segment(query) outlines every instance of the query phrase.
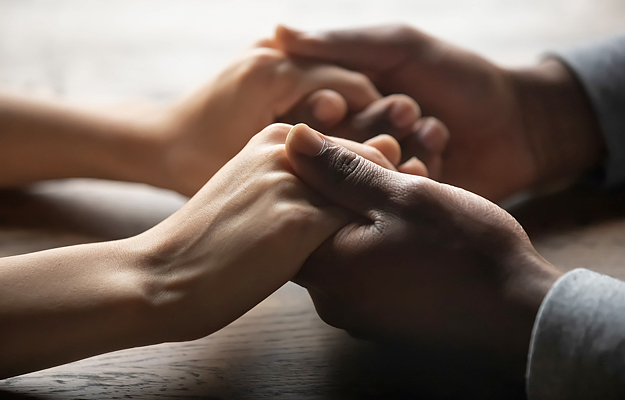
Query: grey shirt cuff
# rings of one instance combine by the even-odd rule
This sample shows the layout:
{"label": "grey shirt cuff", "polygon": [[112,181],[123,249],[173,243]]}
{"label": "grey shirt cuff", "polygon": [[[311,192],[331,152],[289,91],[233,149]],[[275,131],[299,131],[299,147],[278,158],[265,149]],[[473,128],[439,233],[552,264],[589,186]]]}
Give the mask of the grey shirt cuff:
{"label": "grey shirt cuff", "polygon": [[608,153],[608,157],[605,163],[605,168],[602,178],[602,183],[608,187],[619,186],[625,184],[625,34],[624,34],[605,41],[567,51],[552,54],[564,61],[576,75],[584,88],[592,104],[604,136]]}
{"label": "grey shirt cuff", "polygon": [[526,381],[528,398],[532,400],[589,399],[625,399],[625,282],[584,269],[577,269],[563,275],[552,287],[540,307],[534,326],[529,350]]}

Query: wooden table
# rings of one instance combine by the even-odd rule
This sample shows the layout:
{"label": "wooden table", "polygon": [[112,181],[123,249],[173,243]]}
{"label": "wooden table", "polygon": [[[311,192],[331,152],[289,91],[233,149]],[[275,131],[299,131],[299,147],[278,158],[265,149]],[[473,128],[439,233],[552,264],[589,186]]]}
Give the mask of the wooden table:
{"label": "wooden table", "polygon": [[[105,2],[82,0],[0,1],[0,85],[23,92],[60,96],[73,101],[113,102],[135,98],[169,100],[192,88],[223,67],[235,54],[258,37],[269,34],[278,21],[310,29],[402,21],[419,27],[507,64],[532,62],[540,52],[624,30],[625,10],[622,0],[547,1],[453,0],[426,1],[408,0],[319,0],[312,2],[301,0],[212,1],[194,0],[113,0]],[[523,398],[522,384],[459,354],[409,350],[399,347],[380,347],[353,339],[319,320],[304,289],[289,283],[232,325],[209,337],[192,342],[156,345],[107,354],[44,371],[0,381],[0,398],[33,399],[188,399],[279,399]],[[84,180],[73,180],[39,184],[27,189],[0,191],[0,257],[58,246],[126,237],[149,228],[182,205],[186,199],[172,193],[140,185]],[[625,279],[625,192],[607,194],[575,189],[525,202],[510,209],[527,229],[540,253],[563,269],[586,267]]]}

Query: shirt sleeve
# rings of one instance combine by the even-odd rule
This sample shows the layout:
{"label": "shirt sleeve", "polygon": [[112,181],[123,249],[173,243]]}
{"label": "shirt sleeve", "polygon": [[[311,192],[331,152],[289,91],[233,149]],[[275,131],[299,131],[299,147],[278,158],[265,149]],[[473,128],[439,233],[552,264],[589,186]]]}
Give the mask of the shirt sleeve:
{"label": "shirt sleeve", "polygon": [[578,78],[585,90],[593,106],[605,139],[608,156],[601,179],[604,186],[611,187],[625,185],[625,33],[614,38],[601,42],[567,51],[551,54],[563,60]]}
{"label": "shirt sleeve", "polygon": [[528,358],[526,382],[529,400],[625,399],[625,282],[584,269],[576,269],[565,274],[554,284],[541,304],[533,329]]}

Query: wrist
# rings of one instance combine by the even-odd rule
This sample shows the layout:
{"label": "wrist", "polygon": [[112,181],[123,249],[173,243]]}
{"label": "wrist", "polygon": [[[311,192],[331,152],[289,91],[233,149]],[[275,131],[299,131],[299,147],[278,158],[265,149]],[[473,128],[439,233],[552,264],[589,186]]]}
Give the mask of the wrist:
{"label": "wrist", "polygon": [[166,146],[163,139],[164,122],[161,111],[156,107],[150,107],[148,111],[143,109],[129,115],[95,116],[93,124],[100,133],[98,142],[95,146],[95,154],[91,159],[94,177],[131,182],[144,183],[160,187],[171,189],[172,187],[166,174],[163,160]]}
{"label": "wrist", "polygon": [[520,113],[519,123],[521,124],[535,161],[535,185],[546,184],[575,178],[584,172],[598,165],[604,154],[604,144],[599,125],[591,104],[584,91],[572,72],[561,62],[550,57],[534,67],[507,71]]}
{"label": "wrist", "polygon": [[518,250],[504,261],[507,265],[503,288],[504,299],[510,306],[513,315],[514,327],[509,331],[514,339],[514,348],[522,355],[526,355],[529,348],[532,330],[541,304],[552,286],[563,273],[546,260],[531,247]]}

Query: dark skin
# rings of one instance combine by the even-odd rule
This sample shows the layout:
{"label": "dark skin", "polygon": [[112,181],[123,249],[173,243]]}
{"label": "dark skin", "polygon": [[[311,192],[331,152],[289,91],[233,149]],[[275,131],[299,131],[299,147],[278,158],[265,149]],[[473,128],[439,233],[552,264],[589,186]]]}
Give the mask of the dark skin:
{"label": "dark skin", "polygon": [[[549,59],[535,66],[521,69],[512,69],[500,67],[477,55],[455,47],[410,27],[402,26],[379,27],[308,34],[281,27],[276,30],[276,37],[265,44],[283,50],[294,56],[334,63],[368,75],[382,94],[403,93],[415,99],[421,107],[425,116],[435,117],[449,127],[449,137],[437,128],[425,134],[398,137],[405,153],[416,155],[427,165],[432,178],[472,191],[493,201],[499,201],[522,190],[576,177],[599,163],[604,153],[603,143],[598,124],[587,98],[573,74],[560,61]],[[428,119],[421,119],[420,124],[428,124]]]}
{"label": "dark skin", "polygon": [[332,201],[358,215],[356,221],[341,229],[312,254],[294,280],[308,289],[321,318],[329,324],[366,337],[403,339],[413,343],[436,343],[482,350],[505,356],[526,357],[531,331],[541,301],[561,273],[536,252],[522,228],[513,217],[493,203],[470,192],[425,178],[403,174],[378,167],[303,125],[298,125],[287,140],[287,155],[294,170],[303,181]]}

